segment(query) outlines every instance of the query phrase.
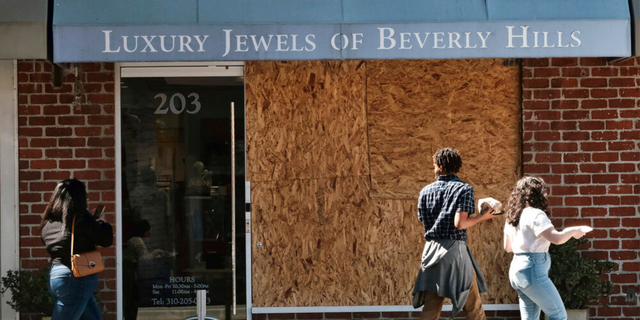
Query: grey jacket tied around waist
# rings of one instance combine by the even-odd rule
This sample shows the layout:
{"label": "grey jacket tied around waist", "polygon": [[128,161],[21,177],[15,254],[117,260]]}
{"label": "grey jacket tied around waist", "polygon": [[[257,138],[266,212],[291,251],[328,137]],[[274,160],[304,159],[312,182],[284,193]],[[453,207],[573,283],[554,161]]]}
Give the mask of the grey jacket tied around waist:
{"label": "grey jacket tied around waist", "polygon": [[439,296],[449,298],[452,302],[452,308],[451,319],[462,309],[466,302],[471,288],[475,270],[479,292],[482,293],[487,291],[487,289],[484,277],[473,255],[467,245],[465,241],[458,240],[438,239],[428,239],[423,250],[421,267],[416,280],[413,293],[413,304],[414,308],[420,308],[424,303],[424,291],[434,292]]}

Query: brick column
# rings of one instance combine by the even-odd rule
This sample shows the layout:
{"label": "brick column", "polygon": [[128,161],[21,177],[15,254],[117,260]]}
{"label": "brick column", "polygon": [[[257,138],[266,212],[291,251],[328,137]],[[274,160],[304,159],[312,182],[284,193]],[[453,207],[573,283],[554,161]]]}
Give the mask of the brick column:
{"label": "brick column", "polygon": [[592,225],[595,230],[586,236],[592,240],[583,254],[595,258],[613,260],[617,265],[616,270],[609,276],[616,286],[610,299],[611,308],[591,308],[592,319],[627,319],[640,316],[637,298],[633,303],[625,302],[625,294],[628,288],[633,287],[639,292],[640,259],[638,254],[640,249],[640,215],[638,211],[640,199],[640,58],[636,57],[619,63],[608,63],[602,58],[579,58],[525,59],[523,67],[523,152],[524,174],[543,177],[550,187],[550,203],[552,220],[556,226],[561,228],[578,225]]}
{"label": "brick column", "polygon": [[[102,203],[106,206],[104,218],[115,227],[115,196],[114,75],[114,64],[88,63],[67,66],[63,71],[63,82],[58,88],[53,83],[53,65],[47,61],[37,60],[19,61],[18,69],[19,101],[20,231],[21,269],[36,269],[48,264],[49,256],[41,242],[39,227],[41,216],[58,181],[75,177],[86,184],[90,209]],[[115,311],[116,296],[115,285],[115,246],[101,249],[107,269],[100,274],[101,299],[110,312]],[[111,313],[106,319],[115,319],[115,315]]]}

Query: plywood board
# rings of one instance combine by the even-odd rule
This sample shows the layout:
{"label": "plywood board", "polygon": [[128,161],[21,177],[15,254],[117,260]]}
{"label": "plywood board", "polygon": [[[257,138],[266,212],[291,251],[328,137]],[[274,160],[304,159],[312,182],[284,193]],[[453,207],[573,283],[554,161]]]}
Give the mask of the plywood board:
{"label": "plywood board", "polygon": [[416,199],[422,187],[434,180],[432,158],[434,152],[443,147],[453,147],[460,151],[464,164],[461,173],[462,178],[478,189],[477,197],[504,195],[513,186],[519,175],[520,133],[520,102],[519,68],[502,66],[502,60],[484,59],[468,60],[417,60],[413,61],[397,60],[367,61],[367,74],[368,126],[373,197],[401,199]]}
{"label": "plywood board", "polygon": [[[248,178],[251,182],[253,240],[252,273],[254,307],[382,305],[409,305],[424,243],[422,225],[417,219],[417,197],[421,188],[434,180],[430,157],[439,147],[452,146],[461,151],[465,163],[460,177],[474,186],[477,198],[490,195],[504,201],[519,175],[519,86],[517,69],[501,66],[501,60],[450,60],[446,61],[290,62],[251,62],[247,64],[247,156]],[[490,293],[482,295],[485,303],[517,303],[517,298],[507,279],[509,259],[501,248],[503,221],[503,217],[469,230],[469,244],[486,276]]]}
{"label": "plywood board", "polygon": [[252,160],[247,163],[247,180],[255,181],[323,178],[368,175],[368,153],[366,141],[365,70],[363,61],[311,61],[307,62],[248,62],[246,68],[246,85],[247,133],[247,157]]}
{"label": "plywood board", "polygon": [[253,306],[324,306],[357,305],[387,305],[410,304],[411,293],[420,262],[420,255],[423,243],[421,225],[417,223],[413,201],[393,200],[373,200],[368,195],[370,188],[368,177],[277,181],[252,183],[252,196],[259,200],[253,206],[253,240],[263,242],[263,247],[254,247],[252,259],[254,273],[253,280]]}
{"label": "plywood board", "polygon": [[[373,198],[396,199],[417,199],[419,192],[425,185],[434,181],[432,154],[442,147],[454,147],[460,152],[464,163],[459,176],[474,187],[476,199],[490,196],[506,202],[511,189],[520,177],[520,96],[519,67],[505,67],[500,59],[472,59],[474,60],[367,61],[367,74],[368,127]],[[517,301],[508,279],[509,256],[502,249],[503,217],[468,230],[469,245],[485,274],[489,291],[483,298],[486,303],[513,303]]]}

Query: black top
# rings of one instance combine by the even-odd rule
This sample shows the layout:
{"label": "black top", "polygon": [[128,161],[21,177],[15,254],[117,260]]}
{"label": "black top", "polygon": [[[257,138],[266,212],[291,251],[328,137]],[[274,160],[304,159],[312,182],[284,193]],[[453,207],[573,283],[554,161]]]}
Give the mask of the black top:
{"label": "black top", "polygon": [[[113,239],[113,230],[110,224],[101,220],[96,220],[88,213],[77,216],[75,224],[75,235],[74,254],[89,252],[95,250],[96,245],[107,247],[112,245]],[[52,259],[52,264],[63,264],[71,269],[71,264],[70,260],[71,252],[71,235],[72,223],[69,222],[64,233],[62,221],[58,221],[48,220],[44,225],[41,232],[42,240]]]}

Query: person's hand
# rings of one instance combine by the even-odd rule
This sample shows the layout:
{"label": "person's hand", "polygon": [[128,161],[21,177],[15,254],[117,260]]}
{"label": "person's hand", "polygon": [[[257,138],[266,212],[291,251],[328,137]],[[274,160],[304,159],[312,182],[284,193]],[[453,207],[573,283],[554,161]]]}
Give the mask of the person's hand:
{"label": "person's hand", "polygon": [[493,215],[494,210],[493,209],[491,206],[486,206],[479,214],[487,219],[491,219],[496,217],[496,215]]}
{"label": "person's hand", "polygon": [[577,226],[573,227],[569,227],[565,229],[565,232],[570,232],[571,237],[578,239],[582,237],[588,232],[592,231],[593,229],[589,226]]}
{"label": "person's hand", "polygon": [[154,257],[158,257],[163,255],[165,255],[163,254],[167,252],[161,249],[155,249],[152,253],[152,254]]}
{"label": "person's hand", "polygon": [[102,217],[96,217],[96,214],[97,208],[93,208],[95,209],[88,210],[90,216],[94,219],[98,221],[101,221],[98,219]]}
{"label": "person's hand", "polygon": [[579,229],[574,229],[573,232],[572,237],[578,239],[583,237],[586,233],[583,231]]}

